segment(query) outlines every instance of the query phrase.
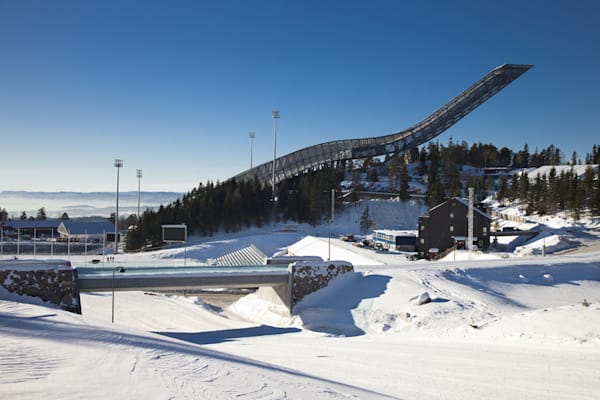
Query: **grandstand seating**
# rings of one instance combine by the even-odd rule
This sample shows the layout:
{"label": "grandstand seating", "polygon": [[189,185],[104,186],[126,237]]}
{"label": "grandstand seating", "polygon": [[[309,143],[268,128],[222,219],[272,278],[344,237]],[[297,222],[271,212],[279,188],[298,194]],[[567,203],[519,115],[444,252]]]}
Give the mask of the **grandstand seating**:
{"label": "grandstand seating", "polygon": [[259,249],[254,244],[219,257],[212,260],[211,265],[220,266],[242,266],[265,265],[267,264],[267,256]]}

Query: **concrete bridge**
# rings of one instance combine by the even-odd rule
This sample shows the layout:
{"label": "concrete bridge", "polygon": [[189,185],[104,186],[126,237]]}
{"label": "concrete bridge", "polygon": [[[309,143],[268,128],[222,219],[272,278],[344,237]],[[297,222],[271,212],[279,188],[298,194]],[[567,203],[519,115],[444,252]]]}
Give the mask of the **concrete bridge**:
{"label": "concrete bridge", "polygon": [[100,275],[90,275],[78,274],[77,283],[80,292],[91,292],[114,291],[159,291],[189,289],[220,288],[239,288],[272,287],[289,285],[290,272],[286,269],[279,271],[255,272],[201,273],[182,273],[166,274],[159,272],[154,274],[116,273],[114,280],[112,276]]}
{"label": "concrete bridge", "polygon": [[121,267],[105,269],[109,273],[81,273],[71,266],[69,261],[63,260],[44,261],[40,260],[0,260],[0,285],[10,292],[23,296],[37,297],[72,312],[82,313],[80,298],[80,292],[125,291],[146,291],[189,290],[203,288],[258,288],[258,296],[279,306],[287,316],[292,313],[294,305],[307,295],[326,286],[336,276],[353,271],[353,265],[344,261],[304,261],[291,263],[286,269],[276,270],[258,270],[243,272],[165,272],[174,268],[162,268],[153,273],[121,273],[117,272]]}

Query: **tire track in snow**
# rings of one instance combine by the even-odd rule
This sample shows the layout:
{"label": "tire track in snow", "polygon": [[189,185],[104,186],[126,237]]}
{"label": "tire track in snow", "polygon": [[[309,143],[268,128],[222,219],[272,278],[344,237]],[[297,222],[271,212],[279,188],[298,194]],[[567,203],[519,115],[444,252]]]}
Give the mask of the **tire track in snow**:
{"label": "tire track in snow", "polygon": [[177,393],[171,398],[185,400],[190,399],[212,399],[268,400],[302,398],[340,400],[357,399],[355,394],[347,394],[321,382],[318,383],[310,379],[294,377],[293,375],[284,375],[269,369],[265,370],[244,365],[233,364],[208,357],[189,356],[176,353],[151,351],[139,360],[135,373],[148,374],[159,380],[168,393]]}
{"label": "tire track in snow", "polygon": [[168,353],[154,353],[150,358],[150,363],[159,375],[162,382],[170,391],[178,393],[177,399],[195,399],[199,398],[222,399],[287,399],[285,391],[277,388],[272,388],[268,383],[256,381],[256,376],[248,381],[249,385],[240,385],[240,380],[246,381],[245,376],[247,374],[244,370],[228,366],[209,358],[196,357],[192,358]]}
{"label": "tire track in snow", "polygon": [[25,347],[21,344],[16,342],[4,342],[0,350],[0,384],[22,383],[38,379],[43,379],[59,364],[60,360],[52,358],[38,349],[31,347]]}

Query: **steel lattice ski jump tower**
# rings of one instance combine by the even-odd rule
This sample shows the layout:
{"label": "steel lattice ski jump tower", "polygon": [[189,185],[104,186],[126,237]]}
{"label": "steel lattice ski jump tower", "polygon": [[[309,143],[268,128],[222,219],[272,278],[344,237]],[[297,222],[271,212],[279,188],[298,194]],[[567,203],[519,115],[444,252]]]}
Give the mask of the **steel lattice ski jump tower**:
{"label": "steel lattice ski jump tower", "polygon": [[[381,136],[358,139],[340,140],[322,143],[304,148],[280,157],[275,160],[275,185],[281,181],[312,170],[326,164],[343,161],[406,151],[425,143],[439,135],[449,128],[477,107],[486,101],[532,67],[532,65],[514,64],[504,64],[494,69],[461,93],[423,120],[411,127],[400,132]],[[273,162],[269,161],[247,170],[233,177],[238,181],[257,178],[262,184],[272,184]]]}

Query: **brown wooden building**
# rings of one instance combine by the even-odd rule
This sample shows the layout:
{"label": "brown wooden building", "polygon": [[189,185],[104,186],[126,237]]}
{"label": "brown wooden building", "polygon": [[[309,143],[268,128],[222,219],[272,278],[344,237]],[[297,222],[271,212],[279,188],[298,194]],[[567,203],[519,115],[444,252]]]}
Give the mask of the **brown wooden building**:
{"label": "brown wooden building", "polygon": [[[420,258],[428,258],[432,256],[456,245],[459,248],[464,248],[467,240],[468,232],[468,202],[460,198],[453,198],[430,209],[427,215],[419,217],[418,226],[418,237],[417,250]],[[473,216],[473,244],[482,249],[487,249],[490,244],[490,225],[492,218],[486,213],[474,207]]]}

